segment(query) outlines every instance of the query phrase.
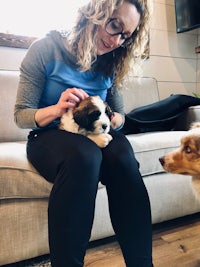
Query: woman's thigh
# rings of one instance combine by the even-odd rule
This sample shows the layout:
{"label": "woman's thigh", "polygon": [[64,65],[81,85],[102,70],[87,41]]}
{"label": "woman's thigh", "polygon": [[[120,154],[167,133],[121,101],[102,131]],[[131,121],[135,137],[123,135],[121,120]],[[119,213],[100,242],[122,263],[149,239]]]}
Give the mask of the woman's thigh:
{"label": "woman's thigh", "polygon": [[40,174],[45,177],[49,181],[53,183],[55,179],[60,167],[63,163],[63,162],[71,164],[73,163],[74,168],[76,168],[76,163],[78,168],[80,167],[80,163],[89,165],[91,165],[87,167],[92,167],[92,162],[101,162],[102,154],[100,148],[89,139],[87,137],[77,134],[75,134],[61,130],[55,129],[50,130],[33,132],[29,135],[27,146],[27,156],[30,161]]}

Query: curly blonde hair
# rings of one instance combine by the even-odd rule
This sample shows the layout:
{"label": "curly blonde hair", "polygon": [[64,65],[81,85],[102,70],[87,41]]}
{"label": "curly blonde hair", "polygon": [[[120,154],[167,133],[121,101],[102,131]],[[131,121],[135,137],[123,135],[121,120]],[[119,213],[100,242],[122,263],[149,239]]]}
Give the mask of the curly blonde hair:
{"label": "curly blonde hair", "polygon": [[[97,70],[101,70],[104,71],[105,75],[111,75],[115,72],[115,83],[120,84],[128,73],[130,69],[130,64],[136,67],[144,58],[148,56],[146,53],[149,39],[149,23],[150,17],[149,0],[92,0],[87,4],[79,9],[77,19],[74,26],[68,36],[72,51],[77,57],[78,63],[82,71],[88,71],[94,64]],[[137,11],[140,13],[140,21],[136,31],[131,35],[131,42],[123,47],[120,47],[111,52],[99,57],[96,54],[96,41],[97,27],[106,23],[107,20],[111,17],[113,13],[124,1],[131,3],[136,6]],[[135,64],[131,64],[132,61]],[[97,62],[97,64],[93,63]]]}

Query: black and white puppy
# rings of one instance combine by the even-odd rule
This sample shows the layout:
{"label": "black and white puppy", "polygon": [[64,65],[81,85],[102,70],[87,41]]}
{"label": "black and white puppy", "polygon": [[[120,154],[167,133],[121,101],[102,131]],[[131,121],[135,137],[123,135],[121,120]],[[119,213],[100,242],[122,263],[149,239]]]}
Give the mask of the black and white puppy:
{"label": "black and white puppy", "polygon": [[112,136],[108,133],[110,130],[110,121],[109,117],[110,115],[110,111],[105,103],[101,99],[99,96],[91,96],[81,101],[74,109],[68,109],[67,112],[62,115],[60,124],[59,128],[73,133],[77,133],[86,136],[97,144],[100,148],[106,147],[112,139]]}

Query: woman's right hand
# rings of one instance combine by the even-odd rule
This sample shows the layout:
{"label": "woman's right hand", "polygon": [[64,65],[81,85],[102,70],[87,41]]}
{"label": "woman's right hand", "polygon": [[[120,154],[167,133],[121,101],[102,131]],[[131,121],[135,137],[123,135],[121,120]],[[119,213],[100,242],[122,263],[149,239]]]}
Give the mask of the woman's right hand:
{"label": "woman's right hand", "polygon": [[57,107],[57,111],[58,117],[60,117],[65,113],[68,108],[74,108],[77,104],[78,103],[82,100],[88,97],[88,95],[84,90],[77,88],[68,88],[62,93],[58,102],[55,106],[56,109]]}
{"label": "woman's right hand", "polygon": [[36,124],[40,127],[44,127],[46,126],[54,120],[60,117],[66,112],[68,108],[73,108],[82,100],[88,97],[89,96],[84,90],[77,88],[68,88],[61,94],[60,98],[57,103],[57,104],[43,108],[37,110],[35,114],[35,120]]}

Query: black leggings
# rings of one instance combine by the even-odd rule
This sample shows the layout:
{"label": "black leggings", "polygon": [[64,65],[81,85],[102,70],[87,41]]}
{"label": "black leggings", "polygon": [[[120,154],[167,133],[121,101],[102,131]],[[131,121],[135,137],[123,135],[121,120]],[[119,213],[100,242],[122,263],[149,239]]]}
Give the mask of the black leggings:
{"label": "black leggings", "polygon": [[56,129],[53,129],[41,132],[31,132],[27,146],[27,152],[28,158],[33,165],[45,179],[54,183],[49,200],[48,219],[50,252],[52,267],[79,267],[84,265],[84,258],[90,237],[93,222],[96,196],[99,180],[106,186],[108,196],[111,221],[122,251],[127,267],[148,267],[152,266],[152,240],[151,217],[149,198],[138,168],[138,164],[136,160],[131,146],[124,135],[116,132],[112,132],[113,139],[109,145],[104,149],[100,149],[97,145],[87,138],[83,136]]}

